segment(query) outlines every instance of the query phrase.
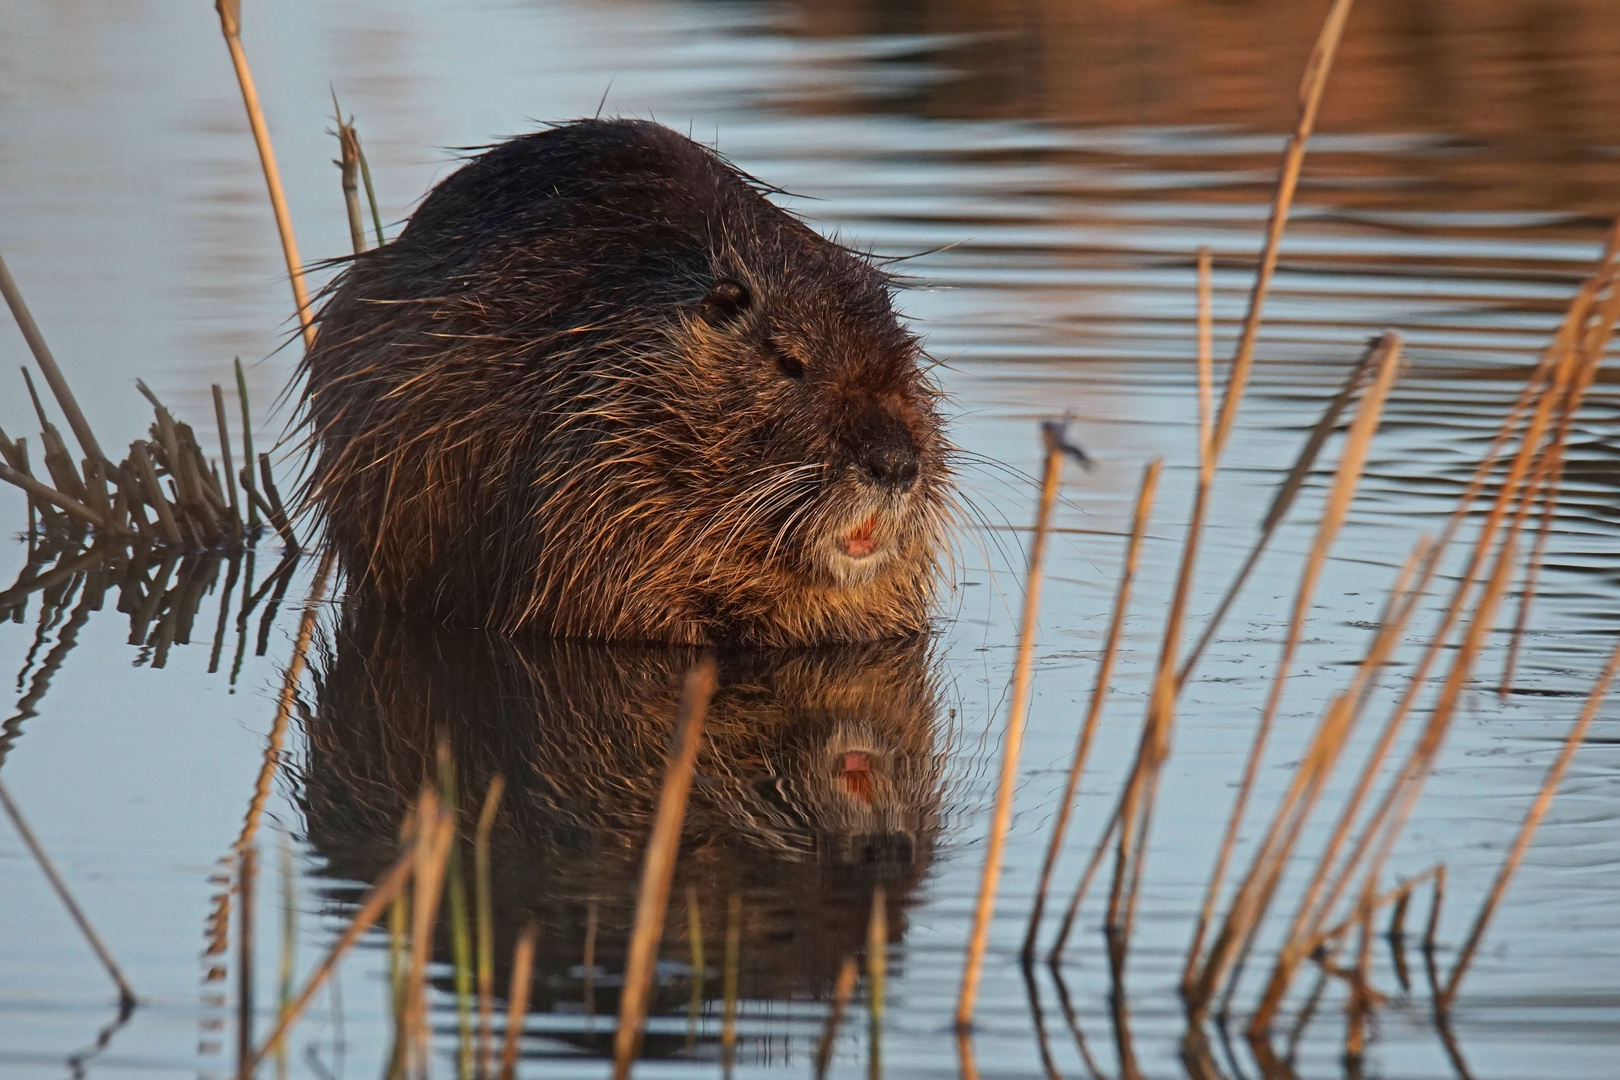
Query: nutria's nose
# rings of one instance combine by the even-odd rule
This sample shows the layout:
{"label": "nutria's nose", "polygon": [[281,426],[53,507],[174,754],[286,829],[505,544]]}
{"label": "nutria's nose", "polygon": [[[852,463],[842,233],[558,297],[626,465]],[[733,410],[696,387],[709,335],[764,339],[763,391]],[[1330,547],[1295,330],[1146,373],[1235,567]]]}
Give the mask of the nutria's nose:
{"label": "nutria's nose", "polygon": [[858,450],[858,462],[862,477],[868,483],[902,492],[909,490],[916,481],[919,470],[918,454],[908,429],[898,418],[886,416],[867,430]]}

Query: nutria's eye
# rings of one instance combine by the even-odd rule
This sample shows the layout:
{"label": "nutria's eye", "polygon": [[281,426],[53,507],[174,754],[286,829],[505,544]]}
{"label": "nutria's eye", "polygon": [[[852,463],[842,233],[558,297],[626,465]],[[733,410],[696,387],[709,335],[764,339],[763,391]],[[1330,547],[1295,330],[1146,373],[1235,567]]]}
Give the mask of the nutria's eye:
{"label": "nutria's eye", "polygon": [[749,308],[752,298],[746,286],[732,279],[720,279],[711,289],[701,302],[700,312],[703,319],[712,324],[729,321]]}
{"label": "nutria's eye", "polygon": [[803,363],[773,340],[767,338],[762,349],[769,359],[773,360],[784,375],[792,378],[799,379],[803,377],[805,370]]}

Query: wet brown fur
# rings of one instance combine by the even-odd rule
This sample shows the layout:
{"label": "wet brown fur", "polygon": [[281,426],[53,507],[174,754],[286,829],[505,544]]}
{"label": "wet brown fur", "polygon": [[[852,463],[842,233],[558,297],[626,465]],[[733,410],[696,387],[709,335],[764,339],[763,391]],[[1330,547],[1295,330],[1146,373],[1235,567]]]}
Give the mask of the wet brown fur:
{"label": "wet brown fur", "polygon": [[[463,625],[601,639],[781,645],[879,639],[926,629],[950,500],[950,475],[934,385],[921,369],[919,345],[893,314],[890,279],[868,259],[827,240],[767,200],[761,186],[691,139],[649,121],[577,121],[506,142],[473,159],[432,191],[395,241],[357,258],[335,282],[306,362],[306,402],[316,448],[307,499],[318,510],[354,584],[394,604]],[[874,482],[866,464],[885,452],[912,461],[916,477],[907,489]],[[876,556],[845,561],[828,553],[872,519]]]}

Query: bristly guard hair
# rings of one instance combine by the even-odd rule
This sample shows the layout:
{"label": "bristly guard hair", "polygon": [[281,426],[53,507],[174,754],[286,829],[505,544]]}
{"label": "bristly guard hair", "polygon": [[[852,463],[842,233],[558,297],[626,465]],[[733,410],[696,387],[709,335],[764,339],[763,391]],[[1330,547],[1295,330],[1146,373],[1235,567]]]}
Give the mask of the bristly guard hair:
{"label": "bristly guard hair", "polygon": [[357,257],[334,283],[303,367],[314,454],[305,497],[341,554],[352,586],[454,623],[567,637],[784,645],[884,638],[926,629],[953,496],[937,390],[891,304],[892,280],[869,259],[827,240],[765,198],[767,189],[706,148],[655,122],[585,119],[507,141],[473,158],[431,192],[395,241]]}

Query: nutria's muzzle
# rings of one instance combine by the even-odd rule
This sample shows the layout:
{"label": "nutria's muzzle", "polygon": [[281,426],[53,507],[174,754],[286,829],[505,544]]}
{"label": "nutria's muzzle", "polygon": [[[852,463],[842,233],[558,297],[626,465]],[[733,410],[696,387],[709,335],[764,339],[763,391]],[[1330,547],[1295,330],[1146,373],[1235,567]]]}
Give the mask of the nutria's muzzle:
{"label": "nutria's muzzle", "polygon": [[857,428],[854,454],[857,466],[857,475],[863,483],[883,490],[904,493],[915,485],[920,472],[920,458],[914,438],[904,420],[888,409],[878,406],[869,411]]}

